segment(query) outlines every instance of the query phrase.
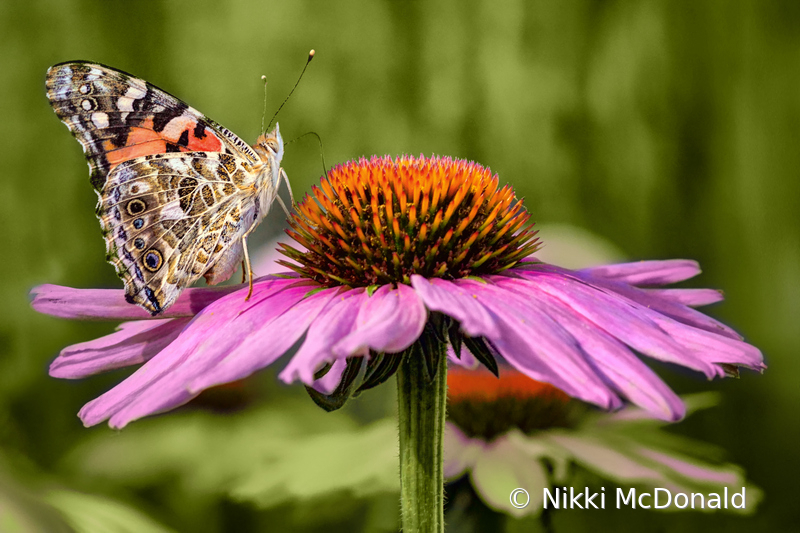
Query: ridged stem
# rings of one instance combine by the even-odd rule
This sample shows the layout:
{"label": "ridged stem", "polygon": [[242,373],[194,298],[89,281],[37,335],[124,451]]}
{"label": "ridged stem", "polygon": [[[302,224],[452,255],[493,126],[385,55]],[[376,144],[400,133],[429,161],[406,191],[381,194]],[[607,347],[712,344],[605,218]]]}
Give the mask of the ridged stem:
{"label": "ridged stem", "polygon": [[443,507],[444,499],[443,456],[443,437],[446,407],[447,383],[447,356],[437,357],[435,377],[431,380],[425,361],[422,357],[407,356],[397,372],[398,397],[402,532],[406,533],[444,533]]}

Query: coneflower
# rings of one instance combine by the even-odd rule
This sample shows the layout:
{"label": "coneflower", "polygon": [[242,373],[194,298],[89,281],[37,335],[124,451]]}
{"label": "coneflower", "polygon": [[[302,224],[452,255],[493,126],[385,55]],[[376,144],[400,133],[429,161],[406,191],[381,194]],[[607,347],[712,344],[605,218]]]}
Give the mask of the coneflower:
{"label": "coneflower", "polygon": [[[76,378],[118,367],[145,362],[143,366],[122,383],[83,407],[79,415],[87,426],[109,419],[112,427],[121,428],[133,420],[183,404],[208,387],[237,380],[273,363],[300,339],[304,341],[279,376],[286,382],[303,381],[319,404],[329,409],[339,408],[348,397],[398,375],[401,477],[404,531],[442,531],[442,447],[446,393],[446,350],[449,345],[457,355],[468,353],[497,374],[497,354],[525,376],[554,385],[571,396],[607,409],[617,409],[627,400],[665,420],[678,420],[685,414],[683,403],[635,354],[688,367],[711,377],[737,373],[738,366],[763,370],[762,354],[729,328],[691,308],[721,300],[719,291],[659,288],[698,275],[698,264],[684,260],[638,262],[573,271],[538,262],[532,255],[539,245],[523,203],[487,169],[474,163],[446,158],[373,158],[338,165],[297,207],[289,233],[301,246],[283,245],[290,273],[263,277],[255,282],[251,299],[245,300],[248,288],[189,289],[156,320],[126,323],[113,335],[65,349],[50,367],[53,377]],[[41,312],[69,318],[149,319],[148,313],[125,302],[123,291],[81,290],[45,285],[34,289],[33,307]]]}

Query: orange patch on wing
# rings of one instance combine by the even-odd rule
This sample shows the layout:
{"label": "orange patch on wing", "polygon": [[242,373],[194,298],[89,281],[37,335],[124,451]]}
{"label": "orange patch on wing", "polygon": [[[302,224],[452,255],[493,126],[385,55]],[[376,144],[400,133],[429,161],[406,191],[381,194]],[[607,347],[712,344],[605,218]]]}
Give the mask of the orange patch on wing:
{"label": "orange patch on wing", "polygon": [[202,139],[195,136],[196,121],[188,117],[177,117],[168,123],[166,128],[161,132],[153,131],[153,119],[148,119],[137,126],[131,127],[126,140],[125,146],[117,147],[109,140],[103,141],[103,146],[110,169],[123,162],[139,157],[167,152],[167,143],[178,144],[184,132],[188,132],[188,146],[179,148],[181,152],[196,151],[202,151],[217,152],[222,151],[223,144],[213,131],[207,127],[203,130],[205,134]]}
{"label": "orange patch on wing", "polygon": [[204,136],[201,140],[194,135],[194,126],[189,131],[189,139],[188,148],[191,150],[200,151],[221,152],[223,146],[221,141],[211,129],[207,127],[204,128]]}
{"label": "orange patch on wing", "polygon": [[194,151],[206,151],[217,152],[222,150],[222,143],[214,133],[207,127],[204,128],[203,133],[199,139],[195,134],[195,129],[199,123],[194,119],[187,116],[178,116],[171,120],[166,126],[162,132],[162,137],[173,143],[178,143],[181,137],[186,132],[188,138],[187,149]]}
{"label": "orange patch on wing", "polygon": [[[141,142],[120,148],[116,148],[107,152],[106,157],[111,170],[117,165],[123,162],[139,157],[155,154],[166,153],[166,141],[157,137],[156,139]],[[110,141],[105,141],[104,146],[111,145]]]}

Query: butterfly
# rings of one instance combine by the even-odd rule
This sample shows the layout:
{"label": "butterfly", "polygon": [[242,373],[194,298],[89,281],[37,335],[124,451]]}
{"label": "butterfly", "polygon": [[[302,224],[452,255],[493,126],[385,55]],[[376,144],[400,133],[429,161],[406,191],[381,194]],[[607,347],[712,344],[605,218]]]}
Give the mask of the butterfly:
{"label": "butterfly", "polygon": [[278,125],[270,132],[260,135],[253,146],[175,97],[153,85],[124,72],[96,63],[73,61],[50,66],[46,78],[47,97],[56,113],[82,145],[90,170],[90,180],[98,196],[97,214],[106,243],[106,257],[124,283],[126,299],[157,315],[174,303],[183,289],[203,276],[210,285],[229,279],[242,259],[252,294],[252,276],[246,239],[267,213],[276,196],[281,178],[289,185],[285,172],[280,166],[284,148]]}

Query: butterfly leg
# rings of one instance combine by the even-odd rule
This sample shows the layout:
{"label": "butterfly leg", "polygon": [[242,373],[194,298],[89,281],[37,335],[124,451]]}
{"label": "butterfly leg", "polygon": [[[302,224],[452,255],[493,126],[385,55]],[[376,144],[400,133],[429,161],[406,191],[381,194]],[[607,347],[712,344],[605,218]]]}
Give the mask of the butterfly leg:
{"label": "butterfly leg", "polygon": [[276,195],[275,199],[276,199],[285,213],[288,219],[292,216],[291,215],[285,204],[282,199],[278,196]]}
{"label": "butterfly leg", "polygon": [[294,199],[291,187],[289,182],[288,177],[284,169],[282,167],[280,170],[281,179],[282,178],[286,184],[289,193],[292,206],[294,208],[296,207],[296,203]]}
{"label": "butterfly leg", "polygon": [[244,283],[246,279],[246,269],[245,262],[246,261],[242,260],[242,279],[241,283]]}
{"label": "butterfly leg", "polygon": [[253,290],[253,277],[252,268],[249,256],[247,245],[247,235],[249,234],[249,230],[242,238],[243,250],[244,257],[243,264],[243,279],[245,274],[244,270],[246,270],[247,275],[249,283],[249,290],[247,295],[245,301],[249,300],[252,294]]}

